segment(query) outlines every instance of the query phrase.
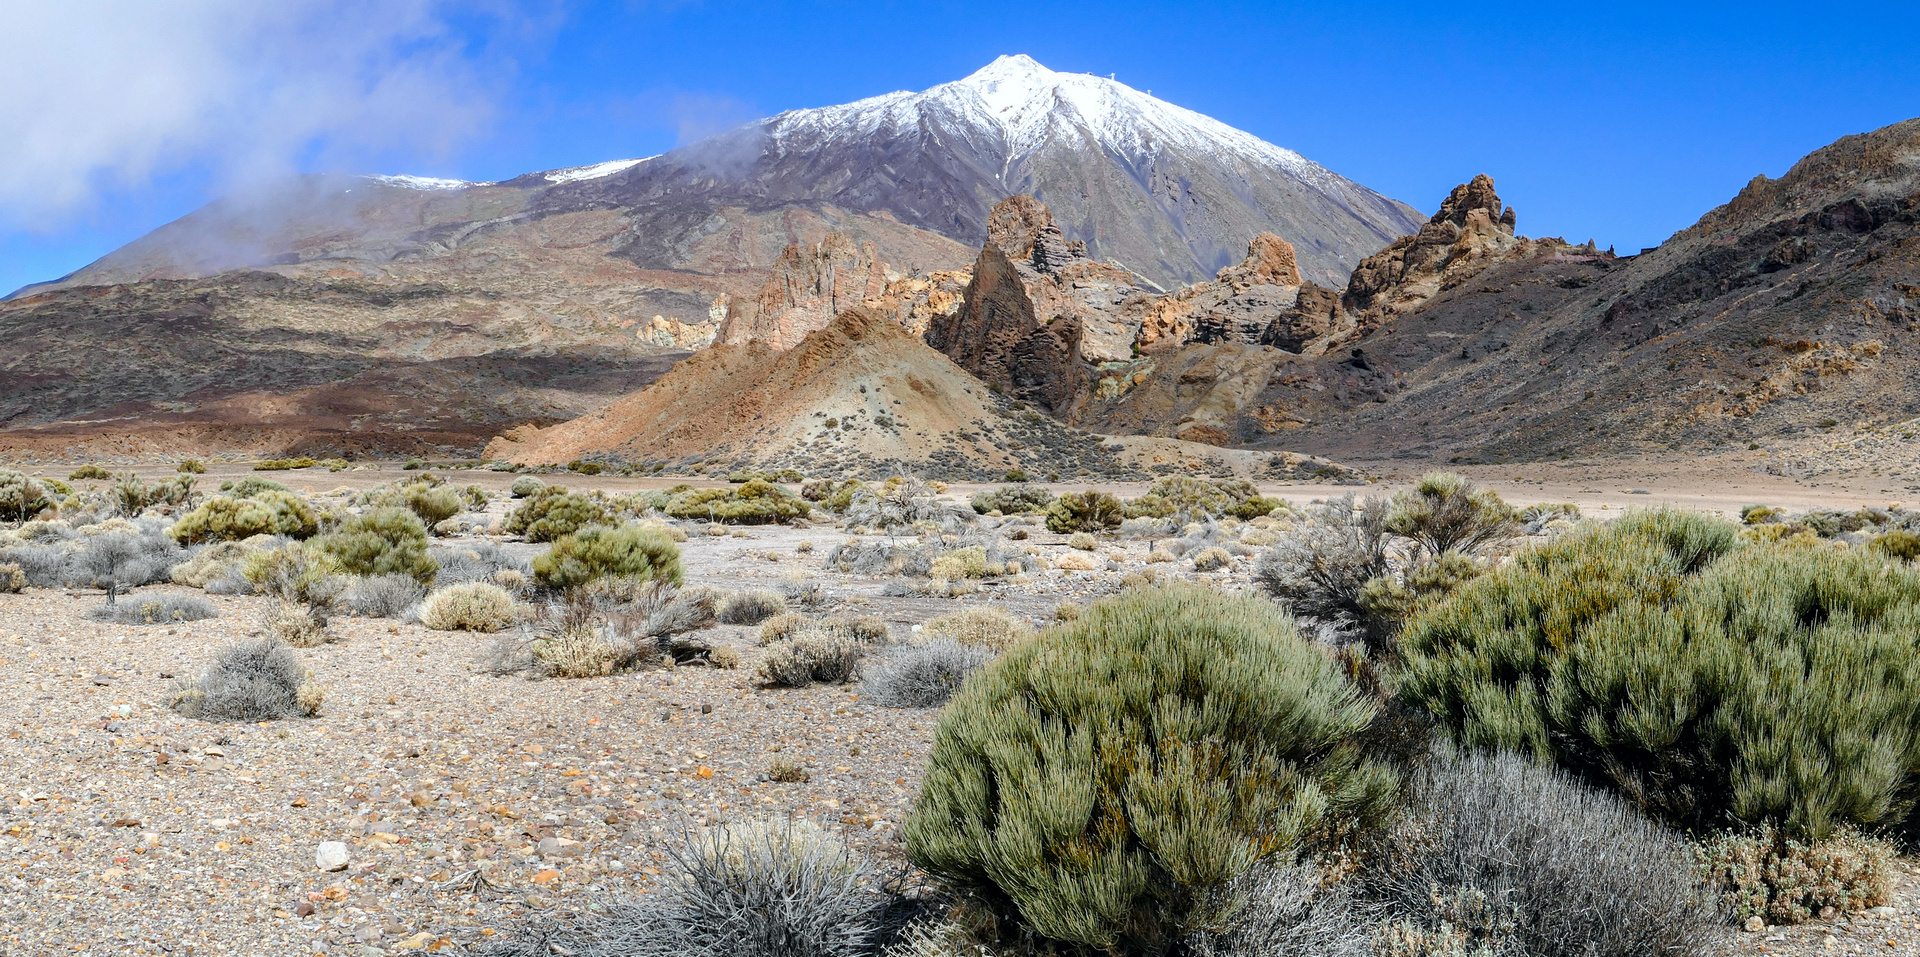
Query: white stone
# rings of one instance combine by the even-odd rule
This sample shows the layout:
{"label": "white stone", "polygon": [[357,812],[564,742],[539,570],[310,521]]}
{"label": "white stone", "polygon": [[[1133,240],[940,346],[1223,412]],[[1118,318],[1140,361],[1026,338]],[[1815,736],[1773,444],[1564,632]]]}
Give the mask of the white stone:
{"label": "white stone", "polygon": [[349,860],[349,852],[346,843],[338,841],[330,841],[319,844],[316,854],[316,866],[325,871],[340,871],[347,867]]}

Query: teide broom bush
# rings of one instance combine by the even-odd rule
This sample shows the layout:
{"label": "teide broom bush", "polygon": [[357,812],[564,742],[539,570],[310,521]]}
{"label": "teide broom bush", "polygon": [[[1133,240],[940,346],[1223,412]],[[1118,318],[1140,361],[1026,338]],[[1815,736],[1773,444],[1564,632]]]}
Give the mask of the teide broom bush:
{"label": "teide broom bush", "polygon": [[1417,613],[1404,634],[1404,692],[1467,745],[1520,750],[1556,763],[1590,781],[1610,783],[1659,818],[1689,828],[1778,823],[1789,836],[1820,839],[1842,824],[1867,828],[1896,822],[1906,815],[1920,758],[1920,573],[1868,552],[1765,546],[1736,549],[1737,526],[1702,515],[1662,511],[1632,514],[1610,526],[1570,533],[1464,586],[1455,596]]}
{"label": "teide broom bush", "polygon": [[920,797],[902,832],[912,862],[999,914],[1009,927],[1088,952],[1169,953],[1188,932],[1221,919],[1218,891],[1263,860],[1293,849],[1310,830],[1338,821],[1374,822],[1390,804],[1396,778],[1387,769],[1361,761],[1349,741],[1375,713],[1322,652],[1301,639],[1280,607],[1258,597],[1179,586],[1135,589],[1093,606],[1077,619],[1016,646],[964,684],[939,725]]}

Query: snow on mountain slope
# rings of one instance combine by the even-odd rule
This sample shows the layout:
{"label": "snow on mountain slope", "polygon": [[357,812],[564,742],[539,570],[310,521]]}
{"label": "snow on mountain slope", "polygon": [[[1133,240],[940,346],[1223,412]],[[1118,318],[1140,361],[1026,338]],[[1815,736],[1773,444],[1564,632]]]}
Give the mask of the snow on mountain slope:
{"label": "snow on mountain slope", "polygon": [[549,183],[563,183],[609,176],[629,169],[654,157],[637,159],[617,160],[583,166],[560,169],[546,172],[540,175]]}
{"label": "snow on mountain slope", "polygon": [[[1208,278],[1238,258],[1254,234],[1272,230],[1296,245],[1304,275],[1323,285],[1340,286],[1358,261],[1419,226],[1423,216],[1282,147],[1109,79],[1052,71],[1021,54],[1002,57],[966,78],[919,92],[896,92],[839,106],[791,111],[698,142],[576,191],[559,185],[544,202],[557,209],[603,204],[667,203],[677,221],[692,222],[699,213],[691,204],[761,208],[796,202],[885,213],[972,245],[984,240],[986,215],[994,203],[1014,193],[1031,193],[1052,207],[1067,237],[1084,240],[1095,257],[1117,262],[1167,286]],[[665,265],[675,244],[639,234],[623,255],[645,266]]]}
{"label": "snow on mountain slope", "polygon": [[942,112],[1002,131],[1010,158],[1017,161],[1065,135],[1122,156],[1150,156],[1168,147],[1221,157],[1239,156],[1278,167],[1303,178],[1332,178],[1331,172],[1292,151],[1274,145],[1211,118],[1155,98],[1112,79],[1050,70],[1025,55],[1003,56],[968,77],[918,93],[893,93],[839,106],[788,112],[774,118],[771,134],[777,143],[802,130],[824,130],[839,137],[865,137],[912,128],[928,113]]}
{"label": "snow on mountain slope", "polygon": [[535,172],[492,183],[414,176],[306,177],[274,195],[217,201],[116,251],[53,285],[96,285],[148,278],[205,276],[238,268],[319,261],[409,262],[426,269],[464,244],[489,240],[555,217],[616,215],[620,227],[596,235],[594,249],[647,270],[684,270],[696,259],[718,256],[736,271],[761,259],[735,249],[719,221],[776,222],[790,210],[810,222],[886,219],[936,236],[884,253],[898,268],[946,269],[945,255],[922,256],[951,240],[978,249],[992,205],[1012,194],[1030,193],[1049,205],[1068,238],[1084,240],[1094,258],[1116,262],[1166,287],[1206,279],[1239,259],[1253,235],[1270,230],[1294,244],[1303,276],[1327,287],[1342,286],[1356,264],[1424,221],[1415,211],[1277,145],[1106,78],[1050,71],[1027,56],[1003,56],[968,77],[917,93],[892,93],[840,106],[789,111],[657,156]]}

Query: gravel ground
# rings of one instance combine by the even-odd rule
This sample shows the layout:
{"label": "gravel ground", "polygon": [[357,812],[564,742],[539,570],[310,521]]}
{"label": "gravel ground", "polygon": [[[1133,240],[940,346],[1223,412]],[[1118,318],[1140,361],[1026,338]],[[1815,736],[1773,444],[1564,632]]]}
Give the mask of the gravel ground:
{"label": "gravel ground", "polygon": [[1731,934],[1723,946],[1712,952],[1718,957],[1763,954],[1808,957],[1815,955],[1838,957],[1858,957],[1920,954],[1920,869],[1910,857],[1896,861],[1894,894],[1887,905],[1861,913],[1789,927],[1769,927],[1756,931],[1741,931]]}
{"label": "gravel ground", "polygon": [[[122,626],[85,619],[101,594],[36,589],[0,597],[0,778],[0,953],[265,955],[445,952],[516,927],[533,912],[558,917],[640,892],[657,876],[662,844],[691,827],[747,815],[803,815],[842,830],[857,849],[895,860],[894,829],[916,792],[936,713],[878,708],[860,701],[857,686],[764,690],[752,684],[754,628],[719,626],[695,637],[740,649],[740,671],[687,667],[576,681],[489,676],[479,667],[492,637],[440,632],[381,619],[334,618],[335,643],[298,651],[329,695],[318,718],[256,724],[214,724],[182,718],[164,705],[176,680],[198,674],[220,646],[259,633],[266,599],[210,596],[217,618],[176,625]],[[881,579],[822,573],[822,555],[846,535],[830,528],[754,528],[744,537],[694,537],[684,546],[690,583],[745,589],[812,575],[835,599],[822,613],[880,614],[903,639],[915,623],[969,604],[991,603],[1040,621],[1062,600],[1086,601],[1117,588],[1114,573],[1045,572],[959,599],[880,597]],[[763,774],[776,753],[800,761],[812,774],[807,783],[773,784]],[[319,844],[345,841],[351,862],[331,873],[315,865]],[[155,585],[135,594],[198,591]],[[1061,539],[1039,532],[1052,553]],[[1145,542],[1124,545],[1142,559]]]}
{"label": "gravel ground", "polygon": [[[452,953],[523,926],[528,917],[566,918],[645,891],[659,877],[664,845],[693,827],[748,816],[799,814],[839,830],[861,852],[898,861],[895,828],[912,801],[937,715],[933,711],[881,709],[861,701],[858,686],[775,690],[753,685],[754,628],[719,626],[694,637],[739,649],[745,662],[736,672],[690,667],[575,681],[490,676],[480,666],[492,637],[438,632],[387,620],[335,618],[337,642],[299,652],[329,696],[318,718],[257,724],[214,724],[182,718],[163,704],[176,680],[198,674],[218,647],[258,633],[267,600],[210,596],[218,617],[179,625],[122,626],[85,619],[101,594],[36,589],[0,599],[0,955],[163,953],[205,955]],[[1116,591],[1121,573],[1143,570],[1147,542],[1121,541],[1100,548],[1120,561],[1098,573],[1052,570],[988,584],[962,599],[883,597],[883,579],[826,572],[821,559],[846,533],[821,527],[748,529],[742,537],[694,535],[683,547],[690,583],[747,589],[811,577],[831,596],[821,613],[881,615],[903,640],[916,622],[972,604],[991,604],[1043,624],[1061,601],[1085,602]],[[1732,934],[1715,954],[1920,954],[1920,877],[1905,859],[1890,907],[1832,922]],[[1252,563],[1241,558],[1227,571],[1199,574],[1186,561],[1150,566],[1157,573],[1246,588]],[[805,783],[771,783],[764,773],[775,755],[800,761],[812,775]],[[346,868],[322,870],[315,851],[330,840],[347,844]],[[1065,540],[1030,524],[1027,544],[1058,557]],[[188,590],[156,585],[141,594]]]}

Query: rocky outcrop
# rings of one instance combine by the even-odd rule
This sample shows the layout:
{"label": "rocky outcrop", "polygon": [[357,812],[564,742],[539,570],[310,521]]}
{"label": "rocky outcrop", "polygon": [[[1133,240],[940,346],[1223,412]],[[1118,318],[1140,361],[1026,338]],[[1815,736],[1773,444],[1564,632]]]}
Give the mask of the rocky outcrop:
{"label": "rocky outcrop", "polygon": [[1341,301],[1339,292],[1308,282],[1300,286],[1293,305],[1267,326],[1260,339],[1260,343],[1295,353],[1303,352],[1309,344],[1324,338],[1336,328],[1341,316]]}
{"label": "rocky outcrop", "polygon": [[577,419],[548,428],[523,427],[502,434],[485,449],[488,457],[532,464],[589,459],[678,469],[716,460],[734,467],[803,468],[815,474],[876,478],[901,473],[978,481],[1001,476],[1012,469],[1077,476],[1138,474],[1116,462],[1098,436],[1067,428],[1049,418],[1018,414],[1007,401],[917,339],[881,310],[856,306],[783,352],[758,341],[718,345],[688,358],[649,387]]}
{"label": "rocky outcrop", "polygon": [[998,203],[990,217],[990,236],[975,264],[959,308],[931,318],[924,340],[972,373],[1071,422],[1088,399],[1093,365],[1131,359],[1140,323],[1138,303],[1150,295],[1123,269],[1086,258],[1084,245],[1065,241],[1045,206],[1023,195]]}
{"label": "rocky outcrop", "polygon": [[1264,232],[1255,236],[1249,244],[1246,259],[1236,265],[1223,268],[1216,275],[1217,282],[1226,284],[1239,291],[1258,285],[1299,286],[1302,282],[1293,246],[1284,239],[1270,232]]}
{"label": "rocky outcrop", "polygon": [[717,341],[736,345],[758,340],[776,349],[789,349],[811,332],[826,327],[834,317],[865,300],[881,295],[886,286],[886,265],[878,260],[873,243],[856,243],[840,232],[830,232],[817,244],[790,243],[774,263],[769,278],[753,301],[734,301],[716,336]]}
{"label": "rocky outcrop", "polygon": [[890,280],[879,296],[865,300],[861,305],[886,313],[913,335],[922,337],[935,321],[953,315],[964,303],[965,292],[973,276],[970,268],[934,272],[925,276],[908,276]]}
{"label": "rocky outcrop", "polygon": [[[1191,342],[1278,345],[1269,341],[1268,328],[1285,317],[1295,305],[1302,282],[1291,243],[1273,233],[1262,233],[1252,238],[1243,262],[1220,269],[1215,280],[1196,284],[1141,305],[1140,327],[1136,339],[1137,353],[1151,355],[1179,348]],[[1295,341],[1295,351],[1304,346],[1305,340]],[[1289,342],[1297,337],[1281,336]]]}
{"label": "rocky outcrop", "polygon": [[1492,178],[1479,173],[1468,183],[1457,186],[1418,233],[1400,238],[1381,251],[1363,260],[1353,273],[1342,296],[1342,307],[1363,330],[1415,309],[1440,292],[1457,287],[1496,264],[1574,248],[1561,239],[1530,239],[1516,235],[1517,214],[1499,199]]}

